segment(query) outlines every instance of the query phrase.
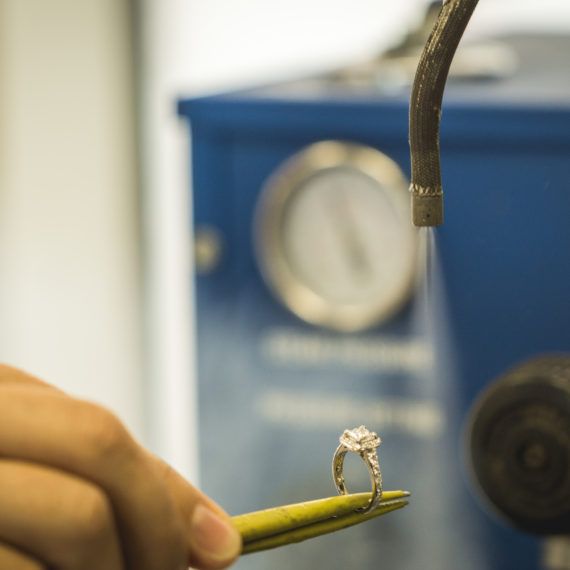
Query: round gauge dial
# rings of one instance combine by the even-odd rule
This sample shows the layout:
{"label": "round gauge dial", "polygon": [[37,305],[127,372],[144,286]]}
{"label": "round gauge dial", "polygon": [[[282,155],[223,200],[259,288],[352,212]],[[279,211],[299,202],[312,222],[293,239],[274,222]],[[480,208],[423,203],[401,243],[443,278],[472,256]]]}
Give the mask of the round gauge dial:
{"label": "round gauge dial", "polygon": [[414,279],[417,235],[409,217],[408,183],[398,166],[385,155],[372,148],[331,141],[312,145],[286,163],[270,180],[262,194],[258,208],[256,241],[259,263],[266,280],[284,304],[302,319],[312,323],[343,331],[353,331],[367,328],[388,318],[409,298]]}

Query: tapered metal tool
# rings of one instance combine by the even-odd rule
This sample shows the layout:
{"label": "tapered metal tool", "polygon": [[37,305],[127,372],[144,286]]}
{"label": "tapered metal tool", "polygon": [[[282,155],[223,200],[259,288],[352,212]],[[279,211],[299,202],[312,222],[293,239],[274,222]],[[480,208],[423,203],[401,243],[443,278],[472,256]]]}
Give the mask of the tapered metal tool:
{"label": "tapered metal tool", "polygon": [[278,507],[233,517],[234,524],[242,536],[243,544],[242,554],[246,554],[274,548],[306,540],[359,524],[402,508],[408,504],[409,493],[405,491],[384,491],[379,505],[371,511],[364,512],[371,500],[371,493],[361,493],[331,497],[313,501]]}

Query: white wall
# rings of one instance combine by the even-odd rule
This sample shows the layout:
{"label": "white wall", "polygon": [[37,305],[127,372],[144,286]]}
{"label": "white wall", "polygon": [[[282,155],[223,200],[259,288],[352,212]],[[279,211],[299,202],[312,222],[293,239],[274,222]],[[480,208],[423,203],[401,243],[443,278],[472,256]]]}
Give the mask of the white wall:
{"label": "white wall", "polygon": [[139,260],[131,72],[129,57],[129,15],[124,0],[0,0],[0,360],[23,367],[75,394],[104,403],[120,414],[139,436],[144,432],[140,351]]}
{"label": "white wall", "polygon": [[[365,57],[391,44],[398,39],[405,29],[419,19],[427,0],[306,0],[164,0],[160,2],[146,1],[155,5],[154,9],[176,20],[176,27],[171,30],[170,41],[178,46],[180,75],[177,83],[189,92],[214,90],[303,74]],[[470,33],[492,33],[515,29],[547,29],[570,30],[570,3],[566,0],[481,0],[470,27]]]}
{"label": "white wall", "polygon": [[[183,39],[186,57],[186,78],[191,89],[209,89],[232,85],[240,85],[307,73],[361,57],[388,45],[396,40],[404,27],[418,18],[417,6],[422,4],[423,0],[351,0],[290,0],[286,1],[248,0],[195,0],[178,5],[181,9],[179,16],[186,22],[186,33]],[[172,8],[177,2],[170,1]]]}
{"label": "white wall", "polygon": [[150,349],[147,359],[150,382],[148,396],[152,447],[181,472],[197,483],[197,429],[191,294],[192,290],[190,228],[190,202],[188,188],[188,137],[185,127],[176,115],[175,106],[176,98],[187,72],[183,40],[186,36],[187,20],[179,16],[188,6],[187,0],[169,0],[168,5],[154,0],[141,0],[142,88],[141,122],[143,137],[142,177],[144,182],[144,223],[146,239],[146,306],[148,318],[147,343]]}

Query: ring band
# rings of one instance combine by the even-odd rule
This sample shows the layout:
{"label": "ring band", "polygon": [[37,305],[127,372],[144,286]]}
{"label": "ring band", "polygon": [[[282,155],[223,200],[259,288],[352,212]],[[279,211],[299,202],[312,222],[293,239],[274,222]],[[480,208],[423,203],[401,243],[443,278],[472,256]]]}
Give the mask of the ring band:
{"label": "ring band", "polygon": [[372,494],[370,502],[363,512],[368,512],[374,509],[379,505],[382,495],[382,478],[377,451],[377,447],[381,444],[381,439],[376,433],[369,431],[364,425],[350,430],[345,430],[339,439],[340,443],[334,454],[332,467],[334,483],[339,494],[344,495],[348,493],[343,472],[345,455],[349,452],[353,452],[359,454],[367,466],[370,476],[372,488]]}

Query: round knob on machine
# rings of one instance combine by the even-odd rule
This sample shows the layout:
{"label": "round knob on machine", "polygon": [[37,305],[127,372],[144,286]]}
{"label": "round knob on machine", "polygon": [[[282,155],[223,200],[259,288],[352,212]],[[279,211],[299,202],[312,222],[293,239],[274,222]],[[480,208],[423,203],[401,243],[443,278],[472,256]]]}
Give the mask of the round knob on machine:
{"label": "round knob on machine", "polygon": [[472,410],[469,438],[471,468],[482,493],[495,509],[513,525],[527,532],[544,535],[570,534],[570,357],[546,356],[524,363],[497,380],[483,393]]}

